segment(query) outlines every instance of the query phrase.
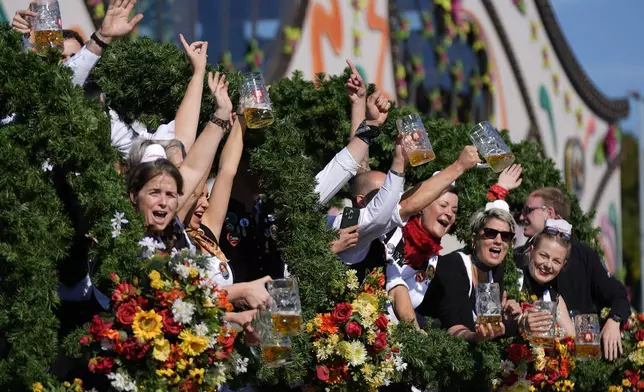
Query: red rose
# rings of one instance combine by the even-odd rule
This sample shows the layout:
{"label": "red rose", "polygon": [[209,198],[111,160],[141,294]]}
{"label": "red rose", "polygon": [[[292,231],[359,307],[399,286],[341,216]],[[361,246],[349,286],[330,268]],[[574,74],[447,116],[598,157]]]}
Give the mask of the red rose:
{"label": "red rose", "polygon": [[182,329],[181,325],[175,321],[171,315],[169,310],[165,309],[159,312],[163,319],[163,323],[165,332],[176,335],[180,333]]}
{"label": "red rose", "polygon": [[375,323],[377,327],[385,331],[389,322],[388,317],[381,313],[376,320]]}
{"label": "red rose", "polygon": [[527,311],[526,310],[534,307],[534,305],[526,302],[522,302],[520,305],[522,313],[523,312]]}
{"label": "red rose", "polygon": [[574,353],[575,348],[575,344],[574,339],[569,337],[564,337],[566,338],[562,339],[561,343],[565,345],[568,352],[572,354],[573,353]]}
{"label": "red rose", "polygon": [[88,367],[92,373],[107,374],[111,373],[111,371],[114,365],[114,360],[110,357],[97,357],[90,359]]}
{"label": "red rose", "polygon": [[341,303],[336,305],[332,313],[333,318],[339,323],[343,323],[349,320],[352,314],[352,308],[350,304],[346,303]]}
{"label": "red rose", "polygon": [[226,335],[228,336],[220,336],[217,338],[218,342],[222,347],[223,350],[228,353],[232,352],[232,350],[235,340],[235,335],[231,334]]}
{"label": "red rose", "polygon": [[353,337],[357,337],[361,336],[362,332],[362,329],[360,325],[356,322],[350,322],[345,325],[345,331],[348,336]]}
{"label": "red rose", "polygon": [[120,279],[118,275],[114,272],[112,272],[109,276],[112,281],[117,284],[120,283]]}
{"label": "red rose", "polygon": [[118,308],[116,312],[116,317],[117,321],[123,325],[131,325],[133,321],[134,317],[138,310],[137,304],[133,301],[129,301],[129,302],[121,304]]}
{"label": "red rose", "polygon": [[104,320],[95,314],[89,327],[89,331],[92,336],[94,340],[99,340],[102,334],[112,327],[113,323],[109,322],[109,323]]}
{"label": "red rose", "polygon": [[140,308],[145,309],[146,309],[149,301],[145,298],[141,296],[137,296],[135,299],[136,303]]}
{"label": "red rose", "polygon": [[322,365],[317,365],[316,368],[316,373],[319,380],[323,381],[327,381],[329,378],[330,371],[329,370],[326,366]]}
{"label": "red rose", "polygon": [[89,345],[92,341],[92,340],[91,336],[84,336],[80,338],[80,344],[83,345]]}
{"label": "red rose", "polygon": [[380,331],[377,335],[375,340],[372,346],[375,352],[379,352],[383,350],[383,349],[387,347],[387,334],[384,332]]}
{"label": "red rose", "polygon": [[638,390],[644,390],[644,380],[640,380],[639,382],[638,380],[637,386]]}
{"label": "red rose", "polygon": [[508,358],[512,363],[518,364],[522,359],[526,359],[530,352],[526,344],[518,343],[512,343],[507,349]]}
{"label": "red rose", "polygon": [[557,371],[553,370],[550,370],[546,372],[547,378],[547,382],[549,385],[553,385],[560,377],[559,373]]}
{"label": "red rose", "polygon": [[635,333],[635,339],[638,341],[644,341],[644,329],[641,329]]}

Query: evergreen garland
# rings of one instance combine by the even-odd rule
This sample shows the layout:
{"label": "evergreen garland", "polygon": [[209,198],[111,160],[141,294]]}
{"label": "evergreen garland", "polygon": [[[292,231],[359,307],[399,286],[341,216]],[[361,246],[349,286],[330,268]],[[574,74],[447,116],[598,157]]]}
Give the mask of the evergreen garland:
{"label": "evergreen garland", "polygon": [[[0,31],[0,117],[16,113],[16,121],[0,128],[0,182],[2,186],[0,220],[0,337],[8,340],[8,355],[0,357],[0,389],[21,390],[36,379],[43,379],[56,354],[58,321],[54,315],[58,263],[64,261],[75,234],[62,200],[56,194],[51,173],[40,169],[45,160],[61,171],[77,196],[90,228],[86,234],[94,244],[89,255],[103,261],[93,279],[101,285],[112,271],[123,277],[130,276],[138,262],[138,241],[142,238],[143,222],[134,211],[126,195],[122,177],[112,167],[120,156],[110,145],[109,122],[98,103],[85,100],[82,90],[70,84],[70,71],[33,54],[23,54],[19,36],[4,23]],[[269,203],[278,219],[279,239],[285,262],[299,280],[304,320],[331,309],[334,285],[346,268],[330,251],[329,243],[335,235],[324,227],[325,208],[319,205],[314,190],[314,175],[348,142],[350,106],[343,87],[347,74],[308,81],[298,73],[275,82],[270,91],[277,120],[271,127],[247,133],[251,169],[259,175]],[[137,119],[153,128],[174,118],[191,74],[184,54],[174,47],[145,39],[116,42],[107,50],[93,74],[107,95],[107,104],[129,122]],[[499,367],[502,344],[493,342],[472,345],[438,330],[430,330],[425,337],[407,325],[401,324],[396,331],[408,369],[402,379],[412,385],[450,388],[485,389]],[[515,209],[521,206],[531,190],[547,185],[565,189],[560,172],[533,142],[508,143],[523,168],[523,185],[509,195],[508,201]],[[433,162],[408,171],[407,183],[418,182],[452,163],[468,140],[469,125],[456,125],[424,118],[437,157]],[[469,241],[468,218],[485,204],[487,188],[498,179],[492,171],[473,169],[460,179],[459,212],[454,233],[463,242]],[[310,342],[303,334],[294,339],[297,362],[279,370],[260,368],[255,382],[274,384],[282,380],[292,384],[307,378],[313,363]],[[407,107],[391,109],[381,137],[370,147],[371,168],[387,171],[394,151],[395,119],[414,110]],[[570,220],[580,241],[595,243],[596,228],[592,227],[592,216],[583,213],[577,200],[565,191],[574,204]],[[109,223],[115,212],[123,212],[130,222],[115,240]],[[511,260],[506,260],[507,288],[515,287],[516,273]],[[200,121],[204,124],[212,111],[212,101],[204,94]],[[239,73],[229,75],[233,102],[238,100]],[[594,368],[596,379],[607,379],[612,367]]]}

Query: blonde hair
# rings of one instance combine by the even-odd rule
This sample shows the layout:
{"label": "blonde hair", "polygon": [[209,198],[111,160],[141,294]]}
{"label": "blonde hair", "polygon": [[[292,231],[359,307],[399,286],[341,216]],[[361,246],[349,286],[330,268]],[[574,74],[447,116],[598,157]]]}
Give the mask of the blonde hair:
{"label": "blonde hair", "polygon": [[509,226],[511,232],[514,233],[516,232],[516,222],[513,216],[509,212],[499,208],[493,208],[488,210],[481,210],[475,213],[472,217],[470,222],[471,232],[474,234],[478,234],[485,226],[489,220],[493,219],[497,219],[506,222]]}

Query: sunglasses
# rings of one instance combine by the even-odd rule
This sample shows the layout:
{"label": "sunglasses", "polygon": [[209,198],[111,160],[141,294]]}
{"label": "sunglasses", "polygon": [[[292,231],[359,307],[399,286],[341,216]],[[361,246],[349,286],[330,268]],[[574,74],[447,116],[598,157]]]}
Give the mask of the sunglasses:
{"label": "sunglasses", "polygon": [[525,205],[521,211],[521,212],[524,217],[528,215],[535,210],[540,209],[545,209],[548,207],[546,206],[529,206]]}
{"label": "sunglasses", "polygon": [[508,243],[510,243],[514,238],[515,234],[511,232],[503,231],[499,231],[495,229],[489,228],[485,227],[487,228],[483,228],[483,235],[486,239],[490,239],[491,240],[496,239],[498,235],[500,235],[503,242]]}
{"label": "sunglasses", "polygon": [[554,227],[545,227],[544,230],[545,233],[552,236],[557,236],[566,241],[570,242],[571,238],[571,233],[565,232],[560,231],[558,228]]}

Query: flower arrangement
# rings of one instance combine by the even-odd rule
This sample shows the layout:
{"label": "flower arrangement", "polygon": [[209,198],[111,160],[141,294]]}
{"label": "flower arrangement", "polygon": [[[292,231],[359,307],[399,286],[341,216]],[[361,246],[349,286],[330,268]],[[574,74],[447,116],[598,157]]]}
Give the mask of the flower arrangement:
{"label": "flower arrangement", "polygon": [[93,373],[105,375],[115,390],[122,391],[154,391],[159,390],[180,391],[193,391],[210,390],[225,383],[232,375],[245,372],[248,359],[241,357],[233,348],[237,333],[224,320],[225,313],[233,310],[224,291],[218,289],[209,277],[207,256],[191,254],[188,250],[169,254],[158,252],[164,246],[150,241],[142,241],[148,258],[142,262],[141,278],[134,278],[131,282],[123,281],[115,274],[110,275],[115,287],[112,293],[112,313],[105,315],[95,315],[88,328],[88,334],[80,339],[95,355],[89,362],[89,370]]}
{"label": "flower arrangement", "polygon": [[622,334],[625,360],[618,371],[614,380],[616,384],[609,387],[610,392],[644,391],[644,314],[635,314],[633,313],[623,328]]}
{"label": "flower arrangement", "polygon": [[506,350],[506,357],[501,364],[502,369],[495,384],[498,391],[530,391],[534,390],[545,391],[573,391],[575,383],[569,378],[575,367],[575,363],[571,354],[574,350],[574,342],[572,338],[567,337],[560,340],[555,340],[554,348],[548,349],[537,347],[531,349],[528,342],[515,342],[509,345]]}
{"label": "flower arrangement", "polygon": [[330,313],[318,314],[306,325],[306,331],[312,338],[316,361],[313,383],[324,387],[328,390],[374,391],[397,380],[399,373],[407,367],[400,354],[401,346],[394,341],[391,333],[393,327],[385,313],[388,300],[384,287],[385,279],[381,269],[370,272],[360,286],[355,270],[348,270],[343,282],[338,282],[333,286],[339,288],[338,302]]}

